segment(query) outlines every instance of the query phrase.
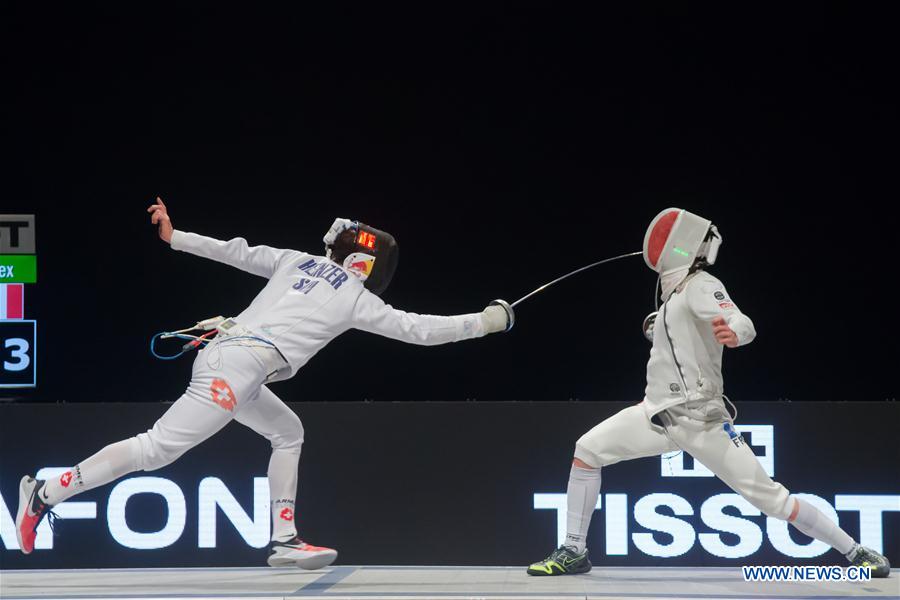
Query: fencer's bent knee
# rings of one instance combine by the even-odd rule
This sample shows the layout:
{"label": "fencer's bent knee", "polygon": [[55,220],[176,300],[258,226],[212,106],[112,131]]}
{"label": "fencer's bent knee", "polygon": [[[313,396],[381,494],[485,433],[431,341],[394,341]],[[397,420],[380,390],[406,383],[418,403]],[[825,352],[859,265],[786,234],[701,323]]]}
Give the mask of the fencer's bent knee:
{"label": "fencer's bent knee", "polygon": [[572,465],[579,468],[584,469],[597,469],[600,467],[595,467],[581,459],[576,456],[573,458]]}
{"label": "fencer's bent knee", "polygon": [[269,437],[273,450],[278,450],[291,452],[299,454],[304,440],[304,430],[302,422],[297,414],[290,410],[289,415],[280,420],[277,430]]}
{"label": "fencer's bent knee", "polygon": [[592,468],[599,468],[603,466],[603,462],[600,457],[588,448],[587,433],[577,440],[575,447],[574,456],[575,459],[582,462]]}

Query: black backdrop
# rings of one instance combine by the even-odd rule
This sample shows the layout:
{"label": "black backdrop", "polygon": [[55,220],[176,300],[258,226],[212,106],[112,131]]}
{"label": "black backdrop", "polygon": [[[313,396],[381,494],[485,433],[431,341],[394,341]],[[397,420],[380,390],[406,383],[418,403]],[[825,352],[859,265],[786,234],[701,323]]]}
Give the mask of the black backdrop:
{"label": "black backdrop", "polygon": [[[544,557],[556,543],[556,511],[533,508],[533,493],[564,493],[575,439],[594,424],[625,407],[627,403],[545,402],[487,403],[374,403],[293,403],[307,434],[301,458],[297,512],[298,530],[312,543],[338,547],[342,564],[419,564],[522,565]],[[835,495],[880,494],[893,496],[893,509],[880,516],[885,553],[894,564],[900,562],[899,462],[894,441],[900,406],[895,403],[821,403],[757,402],[740,404],[739,424],[774,426],[773,442],[767,449],[754,434],[745,436],[756,454],[774,456],[775,477],[793,493],[813,493],[834,505]],[[97,502],[97,519],[60,520],[53,550],[37,550],[29,557],[9,548],[0,550],[3,568],[201,566],[251,566],[264,564],[265,551],[248,546],[218,510],[216,548],[198,548],[198,484],[203,477],[219,477],[252,518],[252,477],[264,477],[269,453],[268,443],[235,422],[217,435],[160,471],[133,474],[166,478],[176,483],[185,495],[186,517],[184,531],[172,545],[156,550],[129,550],[113,540],[105,520],[112,484],[74,497],[71,502]],[[0,490],[9,510],[15,511],[18,478],[43,466],[67,466],[114,440],[140,432],[162,413],[165,406],[145,404],[0,405]],[[603,470],[603,493],[627,494],[628,554],[610,556],[605,542],[607,505],[595,513],[589,540],[595,565],[660,565],[845,564],[834,550],[816,558],[792,558],[776,551],[765,532],[759,550],[744,558],[716,558],[695,541],[683,556],[656,558],[640,551],[630,536],[649,532],[632,517],[636,501],[652,493],[675,493],[690,502],[694,514],[677,516],[698,534],[718,533],[701,514],[701,504],[713,495],[731,491],[713,477],[661,477],[661,460],[648,458],[611,466]],[[157,532],[168,518],[160,496],[139,493],[127,503],[126,517],[132,530]],[[860,512],[839,510],[840,524],[857,539],[860,532]],[[656,542],[665,546],[675,541],[672,535],[654,532]],[[41,422],[41,442],[34,444],[30,424]],[[767,531],[764,516],[740,517]],[[738,544],[736,535],[722,534],[724,545]],[[800,545],[810,541],[795,530],[790,536]],[[661,507],[656,512],[671,517],[672,508]],[[732,507],[726,514],[740,516]]]}
{"label": "black backdrop", "polygon": [[[898,109],[889,90],[894,44],[890,21],[871,7],[812,5],[753,11],[648,4],[625,11],[589,12],[543,5],[402,8],[335,6],[286,10],[194,4],[173,9],[131,5],[113,8],[8,6],[4,9],[3,190],[0,213],[37,213],[39,283],[26,291],[26,314],[40,323],[39,388],[14,397],[35,401],[150,401],[175,399],[189,372],[188,361],[156,364],[145,349],[150,334],[214,315],[239,313],[262,284],[253,277],[171,251],[156,239],[143,211],[157,193],[168,201],[176,227],[224,238],[242,234],[252,242],[314,250],[334,216],[356,217],[393,232],[402,246],[399,273],[385,300],[410,311],[447,313],[477,310],[495,296],[513,299],[545,281],[591,260],[639,248],[647,222],[664,206],[680,205],[713,219],[726,237],[716,272],[757,325],[759,340],[725,358],[728,383],[745,400],[878,400],[896,397],[891,336],[886,329],[896,213],[884,203],[896,196],[890,160]],[[522,305],[514,332],[482,341],[425,350],[351,332],[323,351],[281,392],[290,400],[639,399],[647,350],[638,326],[652,305],[653,274],[634,259],[585,274]],[[352,381],[335,385],[340,358],[361,355]]]}

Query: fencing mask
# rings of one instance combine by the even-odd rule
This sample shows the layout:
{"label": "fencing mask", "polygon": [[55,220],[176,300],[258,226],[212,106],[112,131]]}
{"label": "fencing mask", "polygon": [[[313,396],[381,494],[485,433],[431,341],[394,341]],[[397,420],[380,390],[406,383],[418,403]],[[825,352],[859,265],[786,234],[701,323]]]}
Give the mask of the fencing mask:
{"label": "fencing mask", "polygon": [[390,234],[360,222],[338,218],[323,238],[326,245],[326,257],[342,265],[344,269],[358,276],[366,288],[378,296],[388,287],[398,264],[399,253],[396,241]]}
{"label": "fencing mask", "polygon": [[710,265],[715,262],[722,239],[716,227],[708,220],[682,209],[670,208],[662,211],[652,220],[645,235],[643,247],[643,257],[648,266],[659,273],[665,297],[688,274],[690,269],[699,263]]}

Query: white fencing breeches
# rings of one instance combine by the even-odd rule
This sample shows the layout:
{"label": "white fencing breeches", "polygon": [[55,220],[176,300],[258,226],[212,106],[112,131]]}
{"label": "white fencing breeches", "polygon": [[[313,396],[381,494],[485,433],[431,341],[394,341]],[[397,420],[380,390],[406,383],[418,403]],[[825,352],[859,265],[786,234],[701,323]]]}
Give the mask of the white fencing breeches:
{"label": "white fencing breeches", "polygon": [[283,360],[275,349],[252,347],[226,339],[212,343],[197,356],[194,362],[191,381],[186,391],[147,432],[109,445],[75,466],[61,478],[47,481],[44,491],[46,501],[53,505],[79,493],[104,484],[137,470],[152,471],[166,466],[217,432],[234,419],[263,436],[270,442],[273,450],[269,466],[269,475],[274,514],[285,521],[279,530],[279,521],[275,519],[276,529],[285,538],[293,527],[293,511],[297,480],[297,467],[303,441],[303,428],[299,417],[272,392],[263,385],[267,377]]}
{"label": "white fencing breeches", "polygon": [[787,520],[794,505],[788,501],[789,493],[785,487],[771,479],[746,443],[736,445],[723,427],[725,420],[708,420],[690,418],[689,411],[680,411],[676,414],[666,413],[660,416],[667,425],[665,428],[651,424],[641,404],[626,408],[607,419],[583,435],[576,443],[575,457],[594,467],[602,467],[635,458],[654,456],[681,449],[700,461],[725,483],[766,515]]}
{"label": "white fencing breeches", "polygon": [[254,348],[227,341],[215,342],[199,353],[194,362],[191,381],[186,391],[147,432],[135,436],[141,446],[137,469],[149,471],[164,467],[220,430],[233,419],[249,427],[270,441],[274,449],[282,449],[299,455],[303,439],[303,430],[299,417],[263,384],[268,374],[268,367],[261,356],[275,350]]}

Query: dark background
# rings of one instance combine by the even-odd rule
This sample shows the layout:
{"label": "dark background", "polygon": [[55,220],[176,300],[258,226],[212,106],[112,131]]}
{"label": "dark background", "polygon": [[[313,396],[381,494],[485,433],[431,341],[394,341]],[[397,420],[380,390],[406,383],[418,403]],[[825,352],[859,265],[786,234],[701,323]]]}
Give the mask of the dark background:
{"label": "dark background", "polygon": [[[299,475],[296,524],[304,540],[339,549],[339,564],[525,565],[545,557],[556,544],[556,510],[533,509],[533,493],[565,493],[574,442],[587,428],[626,407],[627,403],[573,403],[561,412],[553,402],[433,403],[292,403],[306,430]],[[112,484],[83,493],[71,501],[97,502],[97,519],[58,520],[53,551],[37,550],[29,556],[0,546],[0,566],[7,568],[167,567],[264,565],[265,550],[250,548],[218,509],[216,549],[198,549],[198,484],[203,477],[220,477],[245,511],[253,515],[252,477],[264,477],[270,451],[265,439],[234,422],[176,462],[155,472],[132,474],[173,480],[185,494],[186,520],[184,532],[174,544],[163,549],[131,551],[112,539],[106,517]],[[872,440],[894,439],[900,404],[880,402],[860,403],[866,421],[853,404],[816,402],[807,405],[817,418],[798,418],[796,405],[780,402],[743,403],[741,423],[774,426],[775,478],[793,493],[814,493],[834,505],[836,494],[898,494],[900,477],[896,450],[885,449],[884,460],[847,460],[846,447],[871,447]],[[61,406],[22,403],[0,407],[0,490],[10,512],[16,510],[18,481],[24,471],[34,473],[42,466],[64,466],[99,449],[108,440],[98,440],[94,424],[102,422],[109,440],[135,435],[161,415],[165,407],[153,404],[102,403]],[[686,554],[670,558],[648,557],[631,540],[631,534],[648,532],[633,517],[635,501],[650,493],[674,493],[689,501],[695,514],[677,517],[689,523],[697,533],[718,533],[701,521],[701,504],[713,495],[733,492],[715,477],[661,477],[661,460],[655,456],[603,468],[603,493],[626,494],[629,536],[628,555],[606,555],[604,510],[595,512],[588,541],[595,564],[625,566],[845,565],[845,560],[835,551],[803,560],[778,553],[766,535],[766,516],[742,516],[763,529],[762,547],[747,557],[724,560],[705,551],[698,540]],[[160,531],[168,517],[164,502],[156,494],[137,494],[127,503],[126,518],[134,531]],[[900,511],[882,513],[883,552],[894,565],[900,562]],[[841,527],[859,540],[859,511],[838,511]],[[41,444],[35,444],[27,423],[41,422]],[[848,428],[840,445],[827,433],[865,422],[866,426]],[[805,545],[810,539],[789,526],[791,539]],[[672,535],[655,532],[659,544],[672,544]],[[725,545],[739,542],[733,534],[720,535]],[[672,508],[660,507],[657,513],[672,516]],[[738,517],[736,508],[725,512]]]}
{"label": "dark background", "polygon": [[[221,238],[242,235],[252,242],[320,252],[322,235],[336,216],[358,218],[394,233],[402,248],[399,272],[384,299],[409,311],[441,313],[474,312],[495,296],[513,300],[553,277],[600,258],[639,249],[647,222],[664,207],[680,206],[714,220],[726,239],[715,271],[760,331],[757,342],[726,357],[728,388],[735,400],[878,400],[896,397],[894,348],[888,320],[895,269],[897,96],[893,93],[896,47],[892,21],[871,6],[818,4],[732,9],[645,4],[607,13],[550,4],[392,7],[339,4],[293,12],[275,8],[198,4],[172,9],[153,4],[113,8],[4,5],[3,186],[0,213],[36,213],[39,283],[26,289],[26,316],[39,322],[38,389],[14,394],[30,401],[147,401],[176,399],[188,379],[190,360],[156,363],[146,350],[150,334],[218,314],[237,315],[264,283],[249,275],[170,250],[157,239],[144,211],[158,193],[167,201],[176,227]],[[647,350],[639,325],[652,306],[654,274],[637,257],[581,275],[523,304],[511,334],[426,350],[351,331],[328,347],[277,393],[290,400],[640,400]],[[338,360],[357,356],[352,377],[342,375]]]}

